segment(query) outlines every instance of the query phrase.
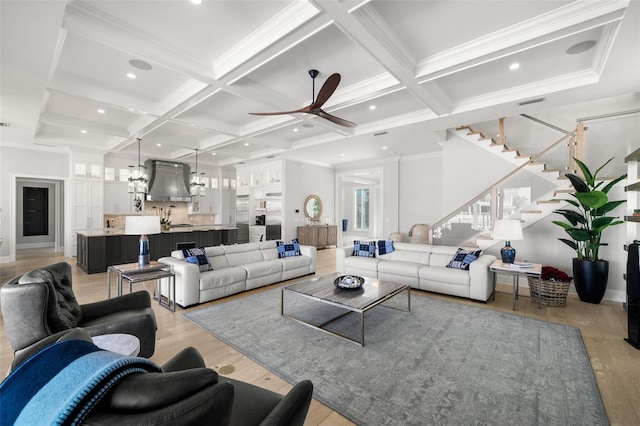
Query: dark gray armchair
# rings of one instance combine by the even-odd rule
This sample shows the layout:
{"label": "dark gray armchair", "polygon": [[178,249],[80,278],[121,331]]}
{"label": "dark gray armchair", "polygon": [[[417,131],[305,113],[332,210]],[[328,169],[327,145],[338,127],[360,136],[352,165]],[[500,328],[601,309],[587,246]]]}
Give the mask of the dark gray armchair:
{"label": "dark gray armchair", "polygon": [[[83,421],[84,425],[123,425],[127,424],[146,425],[158,424],[169,425],[203,424],[222,425],[303,426],[312,399],[313,387],[311,381],[305,380],[295,385],[286,396],[239,381],[219,376],[214,370],[207,368],[200,353],[194,347],[187,347],[162,366],[162,372],[133,374],[124,378],[109,390]],[[90,337],[81,329],[72,329],[46,338],[24,353],[24,357],[16,363],[16,367],[22,362],[29,362],[28,358],[46,346],[60,340],[78,339],[90,341]],[[23,381],[17,381],[22,386],[29,386]]]}
{"label": "dark gray armchair", "polygon": [[155,351],[156,322],[149,293],[145,291],[137,292],[98,302],[81,305],[76,300],[72,287],[71,266],[63,261],[56,264],[36,269],[14,278],[0,288],[0,301],[4,324],[8,339],[14,350],[16,358],[21,356],[21,352],[45,338],[62,331],[77,327],[83,328],[91,336],[116,333],[134,334],[140,341],[140,356],[149,358]]}

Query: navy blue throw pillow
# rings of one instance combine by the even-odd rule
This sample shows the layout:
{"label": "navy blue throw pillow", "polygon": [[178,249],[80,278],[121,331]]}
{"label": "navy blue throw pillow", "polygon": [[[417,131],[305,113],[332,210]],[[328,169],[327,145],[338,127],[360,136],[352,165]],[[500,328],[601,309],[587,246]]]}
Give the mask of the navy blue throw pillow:
{"label": "navy blue throw pillow", "polygon": [[354,243],[353,256],[370,257],[375,257],[375,241],[359,241],[355,240]]}
{"label": "navy blue throw pillow", "polygon": [[199,248],[184,249],[182,250],[184,258],[187,262],[195,264],[199,266],[200,272],[208,271],[212,269],[211,265],[206,255],[204,247]]}
{"label": "navy blue throw pillow", "polygon": [[468,250],[459,248],[456,253],[451,260],[446,266],[448,268],[458,269],[465,270],[469,270],[469,266],[473,261],[477,260],[481,253],[481,250]]}
{"label": "navy blue throw pillow", "polygon": [[297,238],[289,241],[276,241],[277,248],[278,254],[278,258],[283,258],[295,256],[301,256],[300,248]]}
{"label": "navy blue throw pillow", "polygon": [[389,253],[393,252],[394,248],[393,245],[393,241],[387,240],[378,240],[377,245],[378,243],[378,251],[379,255],[389,254]]}

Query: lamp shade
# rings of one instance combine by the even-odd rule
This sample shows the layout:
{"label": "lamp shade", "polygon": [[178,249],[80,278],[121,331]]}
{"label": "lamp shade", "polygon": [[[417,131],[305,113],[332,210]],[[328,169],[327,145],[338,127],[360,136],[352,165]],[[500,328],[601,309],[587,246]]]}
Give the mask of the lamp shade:
{"label": "lamp shade", "polygon": [[493,232],[491,237],[496,240],[504,240],[508,241],[523,240],[523,235],[522,226],[520,220],[497,220],[495,223]]}
{"label": "lamp shade", "polygon": [[157,234],[161,232],[160,220],[158,216],[127,216],[125,220],[125,234],[130,235],[140,235]]}

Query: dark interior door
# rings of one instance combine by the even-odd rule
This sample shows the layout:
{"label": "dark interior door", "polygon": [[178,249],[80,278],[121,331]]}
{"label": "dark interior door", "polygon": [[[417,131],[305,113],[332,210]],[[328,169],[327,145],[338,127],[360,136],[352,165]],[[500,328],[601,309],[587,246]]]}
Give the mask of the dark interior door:
{"label": "dark interior door", "polygon": [[48,199],[48,188],[24,187],[23,190],[23,236],[33,236],[48,235],[48,208],[49,204]]}

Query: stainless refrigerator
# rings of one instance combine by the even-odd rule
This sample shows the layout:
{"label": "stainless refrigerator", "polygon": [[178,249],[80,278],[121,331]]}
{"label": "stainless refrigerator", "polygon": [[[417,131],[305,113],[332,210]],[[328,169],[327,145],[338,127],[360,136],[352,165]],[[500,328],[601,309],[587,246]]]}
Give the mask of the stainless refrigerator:
{"label": "stainless refrigerator", "polygon": [[282,240],[282,193],[266,193],[266,240]]}
{"label": "stainless refrigerator", "polygon": [[249,242],[249,195],[237,195],[236,198],[236,217],[237,237],[237,243],[245,243]]}

